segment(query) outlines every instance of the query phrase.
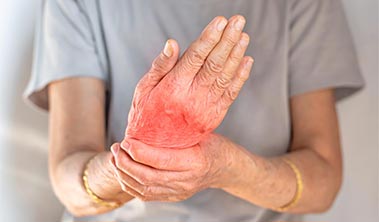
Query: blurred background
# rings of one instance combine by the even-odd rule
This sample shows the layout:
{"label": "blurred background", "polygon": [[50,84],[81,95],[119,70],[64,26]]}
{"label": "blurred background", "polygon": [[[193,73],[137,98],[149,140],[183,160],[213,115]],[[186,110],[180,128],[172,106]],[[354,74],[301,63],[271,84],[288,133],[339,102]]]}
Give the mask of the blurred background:
{"label": "blurred background", "polygon": [[[0,220],[8,222],[49,222],[58,221],[63,211],[63,207],[56,198],[49,183],[47,163],[47,131],[48,115],[25,104],[21,96],[29,77],[32,61],[34,23],[39,0],[0,0],[0,179]],[[378,92],[378,38],[379,23],[378,18],[378,0],[343,0],[348,19],[356,45],[362,72],[366,81],[365,89],[338,104],[338,108],[343,145],[345,171],[343,187],[334,206],[328,213],[321,215],[309,215],[306,221],[335,221],[354,222],[358,221],[371,222],[379,221],[379,212],[378,176],[379,160],[378,103],[379,99]]]}

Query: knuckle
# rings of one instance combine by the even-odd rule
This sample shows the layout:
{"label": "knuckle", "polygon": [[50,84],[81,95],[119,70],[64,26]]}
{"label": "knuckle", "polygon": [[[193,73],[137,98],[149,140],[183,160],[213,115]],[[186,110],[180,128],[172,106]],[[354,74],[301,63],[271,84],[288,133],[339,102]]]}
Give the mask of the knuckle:
{"label": "knuckle", "polygon": [[216,102],[219,97],[219,93],[218,93],[219,91],[213,84],[209,91],[208,95],[208,99],[211,103],[211,104],[215,105]]}
{"label": "knuckle", "polygon": [[235,52],[233,53],[231,53],[229,57],[229,59],[232,64],[234,64],[238,65],[241,61],[241,57]]}
{"label": "knuckle", "polygon": [[[159,71],[163,71],[165,69],[165,65],[167,65],[163,62],[165,61],[160,58],[156,59],[152,64],[152,70]],[[151,75],[154,76],[156,75]]]}
{"label": "knuckle", "polygon": [[249,77],[249,73],[245,75],[241,75],[239,78],[241,83],[240,82],[241,86],[247,81]]}
{"label": "knuckle", "polygon": [[147,85],[151,85],[153,82],[153,84],[157,82],[159,82],[160,78],[160,75],[157,74],[157,72],[161,72],[161,69],[159,68],[157,68],[153,66],[153,71],[149,71],[147,78]]}
{"label": "knuckle", "polygon": [[217,78],[216,79],[216,84],[215,84],[218,90],[219,89],[225,89],[229,84],[229,79],[227,78],[223,75],[221,77]]}
{"label": "knuckle", "polygon": [[234,101],[237,97],[238,95],[238,91],[236,90],[227,90],[226,93],[227,98],[231,100],[228,101]]}
{"label": "knuckle", "polygon": [[206,70],[207,71],[213,73],[218,73],[222,71],[223,67],[222,63],[221,65],[217,60],[210,58],[209,58],[205,64],[205,66],[204,66]]}
{"label": "knuckle", "polygon": [[206,32],[199,38],[200,42],[208,47],[212,47],[214,45],[218,42],[218,37],[212,34],[214,33],[211,32]]}
{"label": "knuckle", "polygon": [[230,35],[229,36],[225,36],[225,39],[224,37],[223,41],[227,47],[232,47],[237,43],[237,39]]}
{"label": "knuckle", "polygon": [[188,55],[183,58],[186,58],[188,64],[192,66],[197,66],[202,65],[203,59],[204,58],[203,54],[204,54],[200,48],[196,49],[195,49],[191,47],[191,48],[188,49],[187,54]]}
{"label": "knuckle", "polygon": [[200,86],[208,86],[212,83],[208,82],[210,81],[210,77],[209,72],[206,72],[202,71],[201,74],[197,75],[197,82],[199,85]]}

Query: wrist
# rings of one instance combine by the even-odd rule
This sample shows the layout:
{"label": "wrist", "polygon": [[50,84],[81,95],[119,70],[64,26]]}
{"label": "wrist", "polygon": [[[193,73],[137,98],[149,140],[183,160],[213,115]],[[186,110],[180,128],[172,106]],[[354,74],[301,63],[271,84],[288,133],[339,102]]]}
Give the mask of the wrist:
{"label": "wrist", "polygon": [[240,184],[245,174],[246,166],[250,164],[247,163],[247,159],[245,154],[238,145],[230,141],[226,138],[221,136],[218,144],[218,149],[222,151],[223,154],[220,159],[219,164],[222,166],[219,170],[219,174],[212,187],[221,189],[225,190],[232,189]]}
{"label": "wrist", "polygon": [[127,201],[131,199],[129,195],[123,191],[114,174],[112,163],[111,165],[112,153],[104,151],[99,153],[94,156],[92,161],[88,164],[88,176],[87,176],[89,188],[93,191],[95,195],[102,199],[106,201],[112,201],[122,203]]}
{"label": "wrist", "polygon": [[220,188],[228,192],[238,192],[243,188],[251,185],[249,181],[256,181],[257,173],[257,165],[254,156],[242,147],[236,144],[230,142],[230,151],[227,158],[229,164],[226,171],[225,169],[223,178],[224,178],[222,186]]}

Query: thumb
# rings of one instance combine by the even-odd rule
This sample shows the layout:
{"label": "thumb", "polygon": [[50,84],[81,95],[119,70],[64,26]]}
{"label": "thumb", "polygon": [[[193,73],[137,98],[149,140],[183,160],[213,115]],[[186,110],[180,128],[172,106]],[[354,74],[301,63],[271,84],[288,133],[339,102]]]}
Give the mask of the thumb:
{"label": "thumb", "polygon": [[173,68],[177,61],[179,56],[179,47],[178,43],[174,40],[173,39],[169,39],[166,43],[164,48],[162,52],[154,60],[150,69],[146,75],[147,78],[144,80],[148,81],[148,85],[153,87],[157,85],[169,71]]}

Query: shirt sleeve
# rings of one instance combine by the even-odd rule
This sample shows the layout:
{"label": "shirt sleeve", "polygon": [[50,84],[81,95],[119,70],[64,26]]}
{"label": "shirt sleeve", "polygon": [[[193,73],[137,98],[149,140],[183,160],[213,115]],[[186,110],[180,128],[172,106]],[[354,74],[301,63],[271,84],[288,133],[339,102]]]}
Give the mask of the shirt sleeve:
{"label": "shirt sleeve", "polygon": [[41,2],[40,11],[37,19],[34,49],[33,68],[31,77],[27,87],[24,93],[24,98],[38,107],[47,110],[48,108],[48,100],[47,85],[52,82],[66,78],[82,76],[83,77],[92,77],[100,79],[107,82],[108,78],[104,62],[100,61],[97,44],[102,40],[95,39],[93,27],[91,27],[90,21],[84,6],[81,1],[67,0],[46,0]]}
{"label": "shirt sleeve", "polygon": [[360,71],[351,35],[344,12],[342,4],[340,0],[296,0],[292,2],[290,13],[290,38],[289,61],[289,95],[292,96],[316,90],[327,88],[331,88],[335,89],[336,100],[339,100],[359,90],[364,84]]}

